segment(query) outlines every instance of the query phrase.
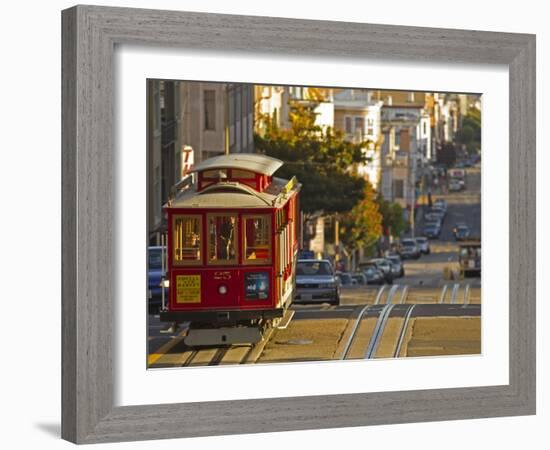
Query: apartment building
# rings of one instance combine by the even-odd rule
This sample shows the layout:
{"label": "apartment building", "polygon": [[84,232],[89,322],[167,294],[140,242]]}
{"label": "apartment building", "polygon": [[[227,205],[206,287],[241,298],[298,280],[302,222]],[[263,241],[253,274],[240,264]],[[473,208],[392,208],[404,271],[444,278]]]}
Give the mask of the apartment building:
{"label": "apartment building", "polygon": [[332,89],[296,86],[288,86],[256,85],[254,93],[255,99],[254,112],[255,110],[255,132],[261,135],[265,132],[268,126],[284,129],[290,129],[290,113],[293,105],[300,104],[313,107],[313,110],[316,115],[315,124],[325,130],[329,127],[333,127],[334,121],[334,112],[333,93]]}
{"label": "apartment building", "polygon": [[344,133],[345,139],[355,143],[364,143],[364,153],[367,159],[367,163],[357,166],[357,174],[369,180],[376,191],[380,189],[382,163],[380,145],[382,141],[381,129],[382,124],[381,113],[383,102],[378,100],[373,100],[373,95],[371,91],[355,89],[342,89],[334,92],[334,128]]}
{"label": "apartment building", "polygon": [[147,91],[147,184],[148,206],[147,216],[150,244],[160,243],[160,235],[166,228],[162,207],[172,194],[175,185],[188,175],[190,157],[196,163],[213,156],[225,153],[249,153],[254,151],[253,138],[254,114],[254,85],[180,81],[148,80]]}

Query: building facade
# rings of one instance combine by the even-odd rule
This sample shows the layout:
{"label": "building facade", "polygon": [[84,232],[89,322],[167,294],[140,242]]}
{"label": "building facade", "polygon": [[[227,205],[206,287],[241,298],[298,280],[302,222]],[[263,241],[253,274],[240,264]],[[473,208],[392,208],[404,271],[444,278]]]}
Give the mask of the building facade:
{"label": "building facade", "polygon": [[373,100],[371,91],[352,89],[342,89],[334,93],[334,128],[342,132],[346,140],[356,143],[364,143],[364,153],[367,162],[359,165],[356,169],[358,175],[363,177],[369,181],[375,190],[379,190],[382,176],[381,145],[382,141],[382,121],[381,114],[383,102]]}
{"label": "building facade", "polygon": [[190,163],[198,163],[208,158],[226,153],[249,153],[254,151],[253,137],[254,117],[254,86],[250,84],[235,84],[179,81],[148,80],[147,89],[147,167],[148,189],[147,218],[150,244],[159,245],[160,236],[166,228],[163,210],[163,206],[171,196],[175,188],[188,174]]}

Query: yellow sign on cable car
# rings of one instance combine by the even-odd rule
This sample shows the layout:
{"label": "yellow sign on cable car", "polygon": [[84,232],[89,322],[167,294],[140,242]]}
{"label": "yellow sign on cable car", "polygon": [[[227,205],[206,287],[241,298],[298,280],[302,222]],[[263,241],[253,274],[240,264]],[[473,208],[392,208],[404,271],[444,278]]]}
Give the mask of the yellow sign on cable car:
{"label": "yellow sign on cable car", "polygon": [[176,303],[201,303],[201,275],[176,275]]}

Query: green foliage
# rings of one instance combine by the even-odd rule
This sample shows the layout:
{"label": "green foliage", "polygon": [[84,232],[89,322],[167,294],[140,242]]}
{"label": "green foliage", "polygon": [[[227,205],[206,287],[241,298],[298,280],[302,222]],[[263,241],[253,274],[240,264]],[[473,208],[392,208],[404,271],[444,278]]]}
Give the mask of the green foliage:
{"label": "green foliage", "polygon": [[457,131],[456,139],[461,143],[467,145],[471,143],[474,139],[474,129],[469,125],[464,125],[462,128]]}
{"label": "green foliage", "polygon": [[448,168],[454,165],[456,161],[456,152],[455,145],[451,142],[445,142],[442,146],[441,150],[438,151],[437,156],[437,162],[446,165]]}
{"label": "green foliage", "polygon": [[[458,138],[459,142],[466,144],[468,148],[473,147],[471,144],[475,144],[479,147],[481,143],[481,111],[477,109],[470,109],[467,115],[463,117],[462,122],[462,128],[463,129],[459,130],[457,138]],[[467,140],[471,134],[471,139]],[[469,129],[471,131],[465,131]]]}
{"label": "green foliage", "polygon": [[339,214],[349,212],[364,196],[366,181],[352,174],[349,169],[355,164],[365,162],[365,158],[362,149],[367,143],[354,144],[344,140],[343,134],[329,127],[325,130],[315,124],[316,115],[314,103],[302,104],[298,103],[292,106],[290,116],[290,129],[281,129],[273,126],[272,118],[266,117],[262,118],[266,130],[263,136],[255,135],[255,146],[258,151],[286,162],[276,175],[288,179],[295,175],[302,185],[301,200],[302,208],[306,214],[321,210],[326,214]]}
{"label": "green foliage", "polygon": [[404,217],[403,208],[398,203],[394,202],[391,203],[379,195],[376,200],[378,204],[380,212],[382,216],[382,224],[383,230],[388,232],[395,237],[399,237],[406,229],[408,225]]}
{"label": "green foliage", "polygon": [[383,218],[379,209],[379,205],[376,199],[376,194],[371,184],[367,182],[364,191],[364,198],[348,213],[342,216],[340,220],[340,238],[343,244],[348,248],[354,250],[363,247],[371,247],[382,235],[382,222]]}

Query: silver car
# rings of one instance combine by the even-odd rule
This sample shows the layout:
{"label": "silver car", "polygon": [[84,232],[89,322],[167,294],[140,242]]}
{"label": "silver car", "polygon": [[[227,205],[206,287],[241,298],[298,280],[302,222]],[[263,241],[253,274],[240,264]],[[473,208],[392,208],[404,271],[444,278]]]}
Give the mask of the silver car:
{"label": "silver car", "polygon": [[404,266],[402,261],[399,255],[390,255],[385,259],[388,259],[392,264],[392,270],[394,273],[394,278],[404,277]]}
{"label": "silver car", "polygon": [[400,255],[402,259],[416,259],[420,258],[421,254],[420,250],[417,243],[415,239],[411,238],[401,240]]}
{"label": "silver car", "polygon": [[296,291],[294,299],[294,303],[321,302],[326,302],[338,305],[340,302],[340,287],[331,264],[329,260],[318,260],[313,259],[309,260],[298,260],[296,268]]}
{"label": "silver car", "polygon": [[415,239],[418,246],[422,254],[430,254],[430,247],[428,239],[425,237],[416,237]]}

